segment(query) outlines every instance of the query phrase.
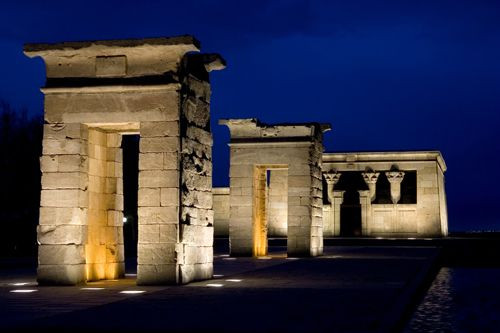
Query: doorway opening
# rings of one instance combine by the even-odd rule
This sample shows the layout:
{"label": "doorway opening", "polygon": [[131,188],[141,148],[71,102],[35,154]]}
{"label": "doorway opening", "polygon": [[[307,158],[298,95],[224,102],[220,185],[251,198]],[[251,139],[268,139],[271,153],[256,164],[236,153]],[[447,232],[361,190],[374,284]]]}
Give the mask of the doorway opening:
{"label": "doorway opening", "polygon": [[123,216],[124,253],[125,259],[125,269],[128,274],[137,274],[137,255],[138,233],[138,169],[139,145],[140,135],[123,135],[122,137],[123,169],[123,193],[124,197]]}
{"label": "doorway opening", "polygon": [[338,189],[344,191],[343,202],[340,207],[340,237],[358,237],[362,235],[362,226],[361,211],[360,196],[358,191],[367,189],[366,183],[364,181],[360,172],[343,172],[336,187]]}

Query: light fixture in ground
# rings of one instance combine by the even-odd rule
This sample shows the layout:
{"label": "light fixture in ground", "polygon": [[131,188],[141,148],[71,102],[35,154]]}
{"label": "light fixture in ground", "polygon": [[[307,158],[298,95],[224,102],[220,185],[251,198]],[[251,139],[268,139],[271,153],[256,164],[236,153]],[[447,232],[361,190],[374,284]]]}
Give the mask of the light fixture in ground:
{"label": "light fixture in ground", "polygon": [[38,290],[32,289],[16,289],[9,291],[12,293],[30,293],[35,292]]}
{"label": "light fixture in ground", "polygon": [[240,282],[243,280],[239,279],[227,279],[224,281],[231,282]]}
{"label": "light fixture in ground", "polygon": [[214,274],[213,277],[216,278],[220,278],[224,276],[225,275],[219,274]]}
{"label": "light fixture in ground", "polygon": [[103,290],[106,288],[98,287],[85,287],[81,288],[81,290]]}
{"label": "light fixture in ground", "polygon": [[139,290],[123,290],[125,291],[120,291],[120,293],[125,294],[139,294],[144,293],[147,291]]}
{"label": "light fixture in ground", "polygon": [[205,285],[208,287],[222,287],[225,285],[221,284],[214,283],[210,283]]}
{"label": "light fixture in ground", "polygon": [[9,285],[14,286],[23,286],[30,285],[34,285],[37,283],[27,282],[16,282],[14,283],[9,283]]}

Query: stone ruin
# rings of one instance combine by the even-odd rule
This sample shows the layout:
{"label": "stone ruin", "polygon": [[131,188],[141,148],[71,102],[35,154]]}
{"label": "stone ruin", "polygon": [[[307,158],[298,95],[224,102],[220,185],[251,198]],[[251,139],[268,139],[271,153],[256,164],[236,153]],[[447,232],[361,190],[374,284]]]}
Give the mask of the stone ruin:
{"label": "stone ruin", "polygon": [[209,72],[225,68],[225,61],[217,54],[199,54],[199,42],[189,35],[183,37],[25,45],[24,52],[28,57],[40,57],[45,61],[47,80],[42,90],[45,98],[45,120],[41,161],[42,183],[38,237],[38,282],[46,284],[72,284],[103,279],[114,279],[124,276],[123,194],[121,137],[125,134],[140,134],[138,201],[138,249],[137,284],[178,284],[212,277],[213,252],[212,167],[212,138],[210,128],[210,95]]}
{"label": "stone ruin", "polygon": [[[137,284],[181,284],[213,277],[213,261],[214,213],[216,236],[229,236],[231,256],[267,256],[269,237],[287,237],[288,256],[317,256],[323,253],[323,237],[352,236],[433,237],[447,235],[447,217],[444,181],[445,164],[440,152],[334,153],[323,153],[322,138],[331,125],[315,123],[266,125],[255,119],[231,119],[218,122],[230,129],[230,188],[212,188],[212,137],[210,127],[210,95],[209,72],[225,68],[225,62],[218,54],[199,54],[199,41],[189,36],[182,37],[25,45],[24,51],[28,57],[42,57],[46,66],[46,85],[42,88],[45,98],[43,153],[41,157],[42,184],[38,232],[38,281],[42,284],[75,284],[104,279],[114,279],[124,276],[122,135],[140,135],[139,146]],[[359,209],[359,226],[353,226],[346,218],[349,207]],[[347,235],[343,230],[347,226],[352,234]]]}

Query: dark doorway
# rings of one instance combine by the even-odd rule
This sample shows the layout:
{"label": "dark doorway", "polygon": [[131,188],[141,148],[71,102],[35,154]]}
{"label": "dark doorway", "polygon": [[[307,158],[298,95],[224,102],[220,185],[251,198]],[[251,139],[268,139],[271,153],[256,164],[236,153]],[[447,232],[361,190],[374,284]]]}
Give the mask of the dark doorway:
{"label": "dark doorway", "polygon": [[138,168],[139,146],[139,135],[123,135],[122,141],[123,159],[123,183],[124,205],[123,215],[124,217],[124,224],[123,228],[124,238],[125,268],[127,273],[135,273],[137,265],[137,251],[138,229],[137,205],[138,201]]}
{"label": "dark doorway", "polygon": [[366,190],[368,189],[364,181],[360,172],[343,172],[336,186],[336,189],[345,191],[340,211],[340,236],[345,237],[357,237],[362,235],[361,211],[361,207],[359,194],[358,190]]}

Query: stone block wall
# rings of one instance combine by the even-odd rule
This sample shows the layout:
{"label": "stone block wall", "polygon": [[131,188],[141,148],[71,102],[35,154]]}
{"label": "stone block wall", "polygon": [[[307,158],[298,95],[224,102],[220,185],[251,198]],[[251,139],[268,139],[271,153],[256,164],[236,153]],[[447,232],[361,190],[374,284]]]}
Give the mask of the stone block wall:
{"label": "stone block wall", "polygon": [[288,170],[271,170],[268,191],[268,237],[286,237],[287,233],[288,187]]}
{"label": "stone block wall", "polygon": [[228,187],[222,187],[218,188],[213,188],[213,200],[214,222],[214,235],[217,237],[228,237],[229,233],[229,218],[230,214],[229,207],[229,199],[230,199]]}
{"label": "stone block wall", "polygon": [[87,221],[89,201],[88,196],[88,146],[87,139],[88,135],[87,126],[76,124],[44,124],[43,145],[43,154],[40,160],[42,175],[42,185],[39,224],[37,228],[37,234],[39,249],[38,281],[42,284],[76,284],[82,282],[86,279],[86,263],[85,250],[88,230]]}

